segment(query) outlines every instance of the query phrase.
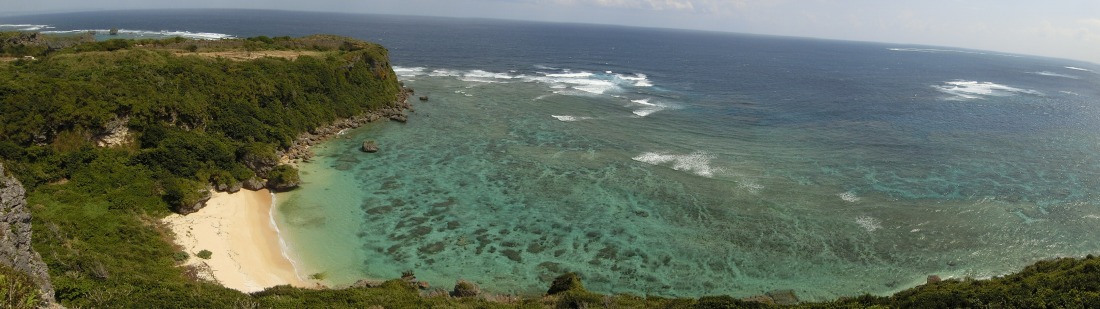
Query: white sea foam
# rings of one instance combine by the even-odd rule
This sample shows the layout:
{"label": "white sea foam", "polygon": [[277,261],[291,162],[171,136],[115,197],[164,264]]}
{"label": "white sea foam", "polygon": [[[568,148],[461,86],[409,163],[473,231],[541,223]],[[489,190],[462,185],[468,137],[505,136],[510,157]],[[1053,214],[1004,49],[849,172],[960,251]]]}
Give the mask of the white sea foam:
{"label": "white sea foam", "polygon": [[[592,78],[594,74],[585,72],[579,73],[545,74],[541,76],[522,77],[525,81],[542,83],[551,85],[550,87],[554,89],[564,89],[569,88],[581,91],[583,93],[600,95],[619,88],[620,87],[611,81]],[[568,92],[561,92],[564,94],[572,94]]]}
{"label": "white sea foam", "polygon": [[655,165],[671,164],[672,169],[680,171],[689,172],[699,176],[708,177],[713,177],[715,172],[720,170],[711,166],[711,162],[715,157],[704,152],[698,151],[690,154],[682,155],[651,152],[644,153],[633,158],[633,160]]}
{"label": "white sea foam", "polygon": [[565,73],[545,74],[546,77],[567,78],[573,79],[584,78],[588,78],[593,76],[595,74],[588,72],[571,73],[567,72]]}
{"label": "white sea foam", "polygon": [[944,85],[934,85],[933,87],[940,91],[952,95],[946,100],[965,100],[982,99],[992,96],[1010,96],[1020,94],[1043,95],[1039,91],[1017,88],[990,82],[983,82],[956,80],[958,81],[945,82]]}
{"label": "white sea foam", "polygon": [[1068,69],[1080,71],[1090,72],[1094,72],[1093,71],[1088,69],[1076,67],[1068,66],[1064,67],[1067,69]]}
{"label": "white sea foam", "polygon": [[620,74],[615,74],[616,78],[626,81],[630,83],[636,87],[651,87],[654,85],[648,80],[648,76],[645,74],[638,73],[631,76]]}
{"label": "white sea foam", "polygon": [[678,107],[677,105],[663,102],[651,102],[652,98],[647,98],[645,99],[631,100],[630,102],[635,104],[638,108],[633,111],[632,113],[639,117],[645,117],[654,113],[668,109],[674,109]]}
{"label": "white sea foam", "polygon": [[649,80],[647,75],[639,73],[629,74],[620,74],[609,71],[605,73],[596,73],[585,71],[575,71],[567,69],[559,69],[536,65],[537,68],[557,71],[555,72],[539,72],[530,75],[518,73],[514,70],[507,72],[494,72],[483,70],[428,69],[421,67],[394,67],[395,73],[402,77],[410,77],[427,75],[433,77],[455,77],[463,81],[479,83],[500,83],[521,82],[548,84],[551,89],[569,89],[557,93],[571,95],[603,95],[618,92],[633,87],[652,87],[653,83]]}
{"label": "white sea foam", "polygon": [[55,27],[47,25],[23,24],[0,24],[0,30],[13,31],[39,31],[45,29],[51,29]]}
{"label": "white sea foam", "polygon": [[1079,79],[1079,77],[1071,75],[1057,73],[1046,71],[1041,71],[1037,72],[1030,72],[1031,74],[1035,74],[1045,76],[1058,77],[1074,79]]}
{"label": "white sea foam", "polygon": [[935,53],[958,53],[967,54],[988,55],[992,55],[1008,57],[1014,57],[1018,58],[1023,56],[1006,54],[990,53],[981,52],[975,51],[957,50],[941,49],[919,48],[888,48],[888,50],[895,51],[912,52]]}
{"label": "white sea foam", "polygon": [[550,116],[560,121],[567,122],[572,122],[576,121],[592,119],[591,117],[578,116],[564,115],[552,115]]}
{"label": "white sea foam", "polygon": [[425,74],[426,68],[422,67],[406,67],[394,66],[393,69],[395,73],[399,76],[406,77],[413,77],[423,75]]}
{"label": "white sea foam", "polygon": [[508,80],[518,78],[523,76],[514,76],[507,73],[497,73],[480,70],[472,70],[463,74],[463,76],[468,78],[489,79],[497,79]]}
{"label": "white sea foam", "polygon": [[1067,91],[1060,91],[1060,93],[1068,94],[1071,95],[1078,96],[1081,94],[1075,93],[1077,92]]}
{"label": "white sea foam", "polygon": [[857,218],[856,218],[855,222],[863,228],[869,232],[873,232],[874,231],[882,228],[881,222],[877,219],[869,216],[862,216]]}
{"label": "white sea foam", "polygon": [[858,202],[862,199],[856,195],[853,191],[849,191],[837,194],[838,197],[843,200],[847,202],[854,203]]}
{"label": "white sea foam", "polygon": [[[216,40],[234,38],[233,35],[218,33],[199,32],[179,31],[171,31],[165,30],[157,31],[141,30],[119,29],[118,34],[125,35],[132,37],[152,37],[156,38],[163,37],[181,37],[193,39]],[[79,30],[42,31],[41,33],[50,34],[71,34],[92,32],[101,33],[108,33],[112,30],[106,29],[83,29]]]}
{"label": "white sea foam", "polygon": [[747,190],[749,192],[755,194],[757,193],[765,187],[750,180],[744,180],[739,183],[738,188]]}
{"label": "white sea foam", "polygon": [[436,69],[431,72],[427,74],[430,76],[435,77],[457,77],[462,76],[462,72],[456,70],[440,69]]}

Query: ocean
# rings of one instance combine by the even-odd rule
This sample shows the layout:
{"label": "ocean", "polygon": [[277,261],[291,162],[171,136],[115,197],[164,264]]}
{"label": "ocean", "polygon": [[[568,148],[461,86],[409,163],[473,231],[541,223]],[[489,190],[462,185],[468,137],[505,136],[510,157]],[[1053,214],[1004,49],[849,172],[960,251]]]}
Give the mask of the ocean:
{"label": "ocean", "polygon": [[[301,166],[304,187],[277,196],[276,220],[301,276],[322,273],[331,286],[347,285],[364,278],[396,278],[407,269],[437,287],[449,288],[456,279],[471,280],[496,293],[541,294],[557,274],[578,271],[588,289],[604,293],[693,297],[722,294],[740,297],[789,288],[805,300],[822,300],[867,293],[884,295],[920,284],[929,276],[982,278],[1008,274],[1038,260],[1100,253],[1100,64],[953,48],[675,30],[493,20],[239,10],[181,10],[77,13],[2,18],[0,28],[60,31],[120,28],[123,37],[183,36],[210,38],[334,33],[387,45],[400,80],[430,100],[417,101],[407,123],[373,123],[314,148],[317,157]],[[376,140],[382,150],[371,155],[358,150],[366,139]]]}

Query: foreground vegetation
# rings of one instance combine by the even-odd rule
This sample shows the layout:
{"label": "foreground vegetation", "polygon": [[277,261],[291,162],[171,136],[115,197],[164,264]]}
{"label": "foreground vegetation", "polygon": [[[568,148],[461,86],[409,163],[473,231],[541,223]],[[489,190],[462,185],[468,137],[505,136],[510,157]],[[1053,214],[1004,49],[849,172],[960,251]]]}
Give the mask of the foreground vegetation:
{"label": "foreground vegetation", "polygon": [[[28,188],[34,227],[34,245],[50,269],[58,301],[69,307],[152,308],[366,308],[376,305],[395,308],[727,308],[779,306],[762,297],[750,302],[726,296],[678,299],[624,295],[602,295],[585,290],[580,275],[565,274],[548,284],[547,296],[519,298],[484,294],[470,281],[435,290],[420,289],[407,278],[361,287],[319,290],[279,287],[248,295],[197,279],[195,270],[177,266],[189,254],[179,251],[158,219],[196,203],[209,186],[231,187],[256,178],[293,179],[298,176],[292,168],[278,165],[277,153],[289,146],[297,135],[327,123],[391,104],[400,90],[382,46],[350,39],[328,36],[208,41],[177,39],[56,44],[73,41],[42,39],[46,44],[24,35],[0,34],[0,84],[0,159]],[[1061,259],[1038,263],[1017,274],[989,280],[948,280],[920,286],[888,297],[863,296],[822,303],[801,303],[796,307],[1100,307],[1100,260],[1091,256],[1084,259]],[[0,307],[34,307],[40,302],[27,278],[0,266]]]}

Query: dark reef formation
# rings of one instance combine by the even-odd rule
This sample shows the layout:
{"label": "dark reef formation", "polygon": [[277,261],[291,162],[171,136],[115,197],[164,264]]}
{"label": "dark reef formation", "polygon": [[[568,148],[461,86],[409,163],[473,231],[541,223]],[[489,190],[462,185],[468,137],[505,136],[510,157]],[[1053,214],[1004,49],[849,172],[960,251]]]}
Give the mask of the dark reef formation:
{"label": "dark reef formation", "polygon": [[47,272],[47,265],[42,261],[41,256],[31,247],[31,214],[27,207],[25,197],[25,189],[18,180],[11,176],[6,175],[3,165],[0,165],[0,263],[12,268],[29,276],[39,288],[43,299],[48,303],[53,303],[54,290]]}

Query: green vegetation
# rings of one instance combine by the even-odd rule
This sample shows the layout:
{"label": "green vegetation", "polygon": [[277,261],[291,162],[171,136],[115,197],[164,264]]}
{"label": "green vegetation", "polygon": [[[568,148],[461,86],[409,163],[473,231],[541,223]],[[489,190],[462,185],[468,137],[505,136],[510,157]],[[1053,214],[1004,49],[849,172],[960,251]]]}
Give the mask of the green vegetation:
{"label": "green vegetation", "polygon": [[[157,220],[173,211],[185,212],[208,196],[208,186],[233,187],[258,177],[270,179],[272,186],[286,188],[300,181],[295,168],[278,165],[278,155],[303,131],[390,104],[400,90],[382,46],[334,36],[255,38],[223,41],[165,40],[114,40],[73,45],[77,40],[0,33],[0,69],[0,160],[28,187],[28,204],[33,212],[34,246],[47,263],[58,301],[69,307],[146,308],[365,308],[375,306],[402,308],[718,308],[776,307],[766,295],[747,300],[722,295],[694,299],[625,295],[603,295],[585,290],[580,274],[567,273],[552,281],[545,296],[512,298],[487,294],[472,282],[458,281],[452,290],[422,290],[412,283],[413,271],[374,287],[316,290],[280,286],[248,295],[197,279],[199,269],[178,266],[190,256],[173,245],[169,234]],[[989,280],[950,280],[934,282],[887,297],[865,295],[823,303],[802,303],[792,307],[824,308],[901,307],[1100,307],[1100,259],[1090,256],[1084,259],[1063,259],[1040,262],[1019,273]],[[28,308],[40,305],[37,290],[29,278],[0,266],[0,307]],[[119,122],[129,130],[114,147],[98,147],[104,136],[121,135],[109,129]],[[205,249],[196,256],[207,259],[213,254]]]}
{"label": "green vegetation", "polygon": [[185,262],[188,260],[190,255],[187,252],[183,251],[176,251],[172,256],[173,260],[180,263]]}
{"label": "green vegetation", "polygon": [[212,252],[204,249],[197,253],[196,256],[202,259],[210,259],[212,256]]}
{"label": "green vegetation", "polygon": [[0,263],[0,307],[4,308],[23,309],[37,308],[42,302],[38,287],[29,276]]}
{"label": "green vegetation", "polygon": [[453,291],[451,292],[451,296],[458,297],[473,297],[478,296],[481,292],[480,287],[474,283],[469,281],[463,280],[458,280],[455,285]]}

